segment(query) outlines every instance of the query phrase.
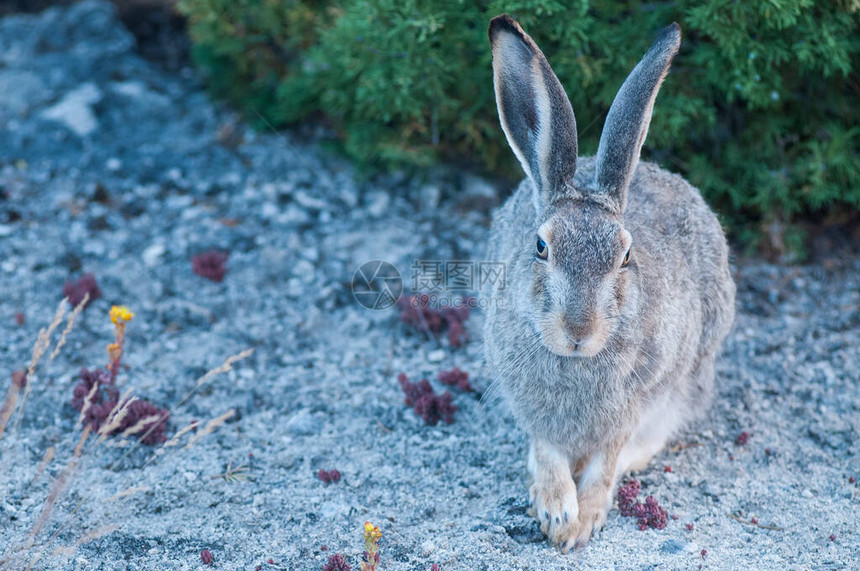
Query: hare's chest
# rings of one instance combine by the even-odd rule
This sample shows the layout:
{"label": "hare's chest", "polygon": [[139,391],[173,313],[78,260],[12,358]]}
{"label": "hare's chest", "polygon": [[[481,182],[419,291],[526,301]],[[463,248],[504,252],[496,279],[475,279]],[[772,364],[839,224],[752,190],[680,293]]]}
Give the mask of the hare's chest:
{"label": "hare's chest", "polygon": [[615,422],[610,413],[615,407],[613,395],[603,388],[596,372],[572,371],[550,366],[524,367],[509,378],[509,400],[518,423],[533,436],[545,439],[571,451],[588,448],[608,433]]}

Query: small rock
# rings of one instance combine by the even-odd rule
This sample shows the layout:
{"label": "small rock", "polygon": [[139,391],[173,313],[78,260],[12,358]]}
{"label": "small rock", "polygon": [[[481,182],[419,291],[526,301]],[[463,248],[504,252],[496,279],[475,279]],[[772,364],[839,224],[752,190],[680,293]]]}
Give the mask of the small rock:
{"label": "small rock", "polygon": [[264,202],[261,209],[261,214],[264,218],[268,219],[272,219],[276,217],[279,212],[278,207],[274,203],[270,202]]}
{"label": "small rock", "polygon": [[439,205],[441,194],[440,188],[436,185],[425,185],[419,190],[420,199],[423,206],[427,208],[435,208]]}
{"label": "small rock", "polygon": [[324,211],[328,210],[329,206],[327,201],[314,197],[304,191],[297,191],[294,195],[295,201],[302,206],[309,209]]}
{"label": "small rock", "polygon": [[146,92],[146,87],[138,81],[123,81],[121,82],[114,82],[112,87],[116,92],[129,97],[139,97]]}
{"label": "small rock", "polygon": [[92,240],[88,240],[83,244],[82,251],[86,254],[90,254],[99,257],[104,255],[106,251],[106,246],[102,241]]}
{"label": "small rock", "polygon": [[143,263],[148,267],[156,267],[159,263],[166,250],[165,246],[159,243],[155,243],[146,248],[142,254]]}
{"label": "small rock", "polygon": [[685,549],[685,545],[682,543],[674,539],[669,539],[661,544],[660,549],[660,553],[671,554],[677,554],[683,552]]}
{"label": "small rock", "polygon": [[479,177],[472,175],[465,175],[463,179],[463,195],[473,198],[477,198],[494,199],[496,196],[496,190],[489,182]]}
{"label": "small rock", "polygon": [[305,408],[297,413],[287,421],[287,427],[289,432],[295,435],[311,435],[319,433],[322,426],[319,418],[312,414]]}
{"label": "small rock", "polygon": [[0,100],[0,115],[4,115],[4,111],[13,116],[24,116],[34,108],[46,101],[50,96],[50,92],[46,87],[43,81],[36,75],[28,71],[14,70],[2,70],[0,74],[0,92],[3,96]]}
{"label": "small rock", "polygon": [[445,357],[445,351],[441,349],[433,351],[427,354],[427,359],[429,362],[436,363],[443,361]]}
{"label": "small rock", "polygon": [[381,191],[375,191],[377,192],[370,193],[367,198],[367,211],[374,217],[380,217],[384,215],[388,209],[390,204],[390,197],[388,193]]}
{"label": "small rock", "polygon": [[59,122],[79,136],[84,137],[90,134],[98,128],[98,121],[91,107],[102,99],[102,93],[96,85],[88,82],[83,84],[74,90],[68,93],[56,104],[42,112],[42,117]]}

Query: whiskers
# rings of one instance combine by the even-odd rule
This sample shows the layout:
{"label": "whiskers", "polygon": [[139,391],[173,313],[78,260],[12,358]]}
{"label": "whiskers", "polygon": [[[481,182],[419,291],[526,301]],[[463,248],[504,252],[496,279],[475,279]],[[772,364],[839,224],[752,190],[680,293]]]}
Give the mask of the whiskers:
{"label": "whiskers", "polygon": [[[482,395],[480,402],[483,405],[500,400],[501,396],[501,380],[534,359],[537,354],[542,348],[542,344],[539,339],[539,334],[536,333],[534,337],[529,338],[524,350],[497,372],[491,383]],[[485,357],[485,367],[486,365],[486,355]]]}

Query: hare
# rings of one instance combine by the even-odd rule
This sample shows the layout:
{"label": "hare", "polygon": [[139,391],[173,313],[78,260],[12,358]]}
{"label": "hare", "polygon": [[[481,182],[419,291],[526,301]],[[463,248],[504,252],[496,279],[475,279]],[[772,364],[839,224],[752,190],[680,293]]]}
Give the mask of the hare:
{"label": "hare", "polygon": [[664,29],[622,86],[609,110],[595,158],[577,158],[577,131],[571,103],[540,49],[512,18],[505,14],[491,20],[489,35],[492,48],[495,96],[502,128],[527,177],[494,216],[487,259],[506,263],[507,280],[493,284],[484,330],[486,361],[517,421],[531,437],[527,465],[531,482],[529,493],[533,511],[543,533],[564,552],[583,546],[605,521],[619,475],[645,467],[673,433],[706,410],[713,393],[715,357],[734,320],[735,287],[729,269],[727,242],[718,220],[695,188],[678,176],[638,160],[658,90],[680,45],[680,27],[675,23]]}

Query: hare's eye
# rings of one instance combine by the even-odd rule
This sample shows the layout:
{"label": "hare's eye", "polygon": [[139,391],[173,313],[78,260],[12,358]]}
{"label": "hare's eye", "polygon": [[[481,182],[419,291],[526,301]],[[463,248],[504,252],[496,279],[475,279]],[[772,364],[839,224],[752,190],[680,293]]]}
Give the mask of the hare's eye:
{"label": "hare's eye", "polygon": [[629,262],[630,258],[630,250],[629,247],[622,262],[621,266],[622,268],[627,266]]}
{"label": "hare's eye", "polygon": [[548,253],[548,247],[544,240],[538,237],[536,246],[536,250],[535,255],[539,258],[543,259],[547,259]]}

